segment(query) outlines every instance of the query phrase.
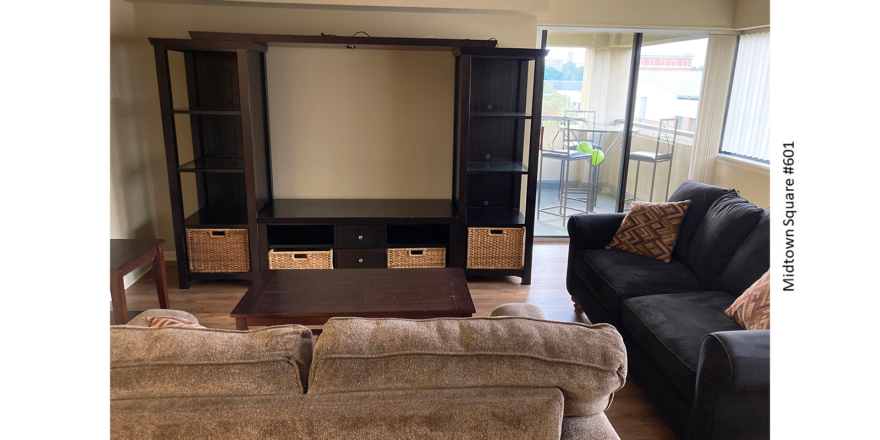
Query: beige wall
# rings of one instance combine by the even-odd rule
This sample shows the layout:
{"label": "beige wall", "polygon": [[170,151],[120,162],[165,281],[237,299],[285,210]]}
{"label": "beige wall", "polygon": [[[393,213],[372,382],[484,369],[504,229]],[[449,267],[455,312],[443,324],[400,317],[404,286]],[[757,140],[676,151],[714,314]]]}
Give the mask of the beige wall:
{"label": "beige wall", "polygon": [[549,11],[538,15],[538,25],[567,26],[620,27],[633,28],[700,28],[729,29],[733,25],[736,0],[617,0],[613,1],[603,0],[550,0]]}
{"label": "beige wall", "polygon": [[[126,62],[128,70],[135,73],[139,103],[129,110],[128,119],[137,123],[137,137],[131,140],[131,148],[136,148],[149,165],[150,188],[155,196],[154,218],[158,236],[167,240],[167,249],[173,249],[173,231],[153,53],[147,37],[188,38],[188,30],[213,31],[309,34],[330,33],[347,36],[364,29],[374,36],[498,39],[501,47],[534,47],[537,25],[535,16],[519,14],[464,14],[460,13],[252,7],[217,5],[133,3],[134,26],[124,26],[134,30],[129,57]],[[449,87],[450,92],[444,101],[427,103],[438,108],[414,110],[405,97],[397,101],[405,104],[351,120],[342,133],[330,132],[344,140],[362,132],[364,141],[340,142],[334,145],[313,145],[306,155],[327,150],[348,157],[361,158],[378,138],[371,125],[380,118],[382,135],[392,136],[395,121],[409,121],[420,128],[444,137],[436,142],[429,140],[426,147],[438,163],[432,170],[444,183],[438,185],[412,184],[413,176],[405,173],[393,175],[410,182],[380,183],[377,188],[367,188],[358,177],[356,166],[331,173],[326,170],[310,174],[319,181],[298,180],[310,172],[305,160],[297,165],[297,153],[285,146],[285,139],[278,136],[290,129],[284,125],[297,119],[306,107],[283,108],[274,101],[291,99],[290,91],[271,89],[269,96],[273,153],[273,160],[305,172],[296,177],[290,168],[273,170],[277,197],[297,196],[330,197],[325,191],[335,191],[336,196],[362,197],[369,193],[374,197],[447,197],[451,195],[450,172],[451,168],[452,56],[447,52],[445,58],[422,54],[435,70],[421,72],[432,80],[448,78],[448,82],[437,87],[436,94]],[[335,102],[314,100],[307,103],[315,114],[325,116],[326,121],[314,121],[313,130],[326,129],[322,125],[352,98],[360,103],[358,109],[374,98],[376,90],[368,90],[360,84],[367,95],[339,95]],[[271,48],[267,59],[270,74],[292,68],[284,49]],[[427,170],[424,156],[404,155],[396,164],[379,164],[389,169]],[[360,52],[344,51],[324,51],[315,54],[326,62],[335,57],[341,64],[340,56],[362,56]],[[172,59],[173,86],[181,84],[183,66]],[[181,151],[186,146],[185,121],[178,120]],[[402,66],[409,62],[401,54],[383,55],[390,61]],[[381,67],[375,66],[359,66],[375,78],[382,74]],[[124,125],[124,118],[114,115],[111,126]],[[379,90],[388,90],[391,81],[383,81]],[[420,113],[429,116],[418,122],[412,119]],[[114,181],[114,187],[129,188]],[[289,142],[302,142],[294,136]],[[449,69],[439,69],[448,62]],[[187,203],[188,212],[195,208]],[[113,200],[115,210],[120,202]]]}
{"label": "beige wall", "polygon": [[[145,93],[138,81],[137,68],[133,60],[137,55],[137,40],[134,29],[134,9],[132,5],[121,0],[111,0],[110,70],[110,102],[111,120],[110,143],[110,238],[156,238],[158,230],[153,182],[154,174],[149,158],[149,145],[144,136],[144,124],[138,113]],[[143,266],[125,277],[127,287],[149,269]]]}
{"label": "beige wall", "polygon": [[770,194],[769,171],[765,172],[756,171],[748,168],[748,165],[740,166],[730,164],[719,161],[716,166],[715,180],[714,184],[720,186],[739,190],[743,197],[760,207],[765,208],[770,207]]}
{"label": "beige wall", "polygon": [[[452,9],[473,10],[535,11],[548,11],[549,0],[304,0],[215,0],[229,3],[250,4],[296,5],[309,5],[357,7],[392,8]],[[167,3],[185,3],[192,0],[163,0]],[[148,2],[156,0],[138,0]]]}
{"label": "beige wall", "polygon": [[111,238],[155,237],[156,229],[151,171],[142,134],[143,128],[137,109],[142,95],[131,59],[136,49],[133,6],[120,0],[113,0],[111,4],[111,62],[110,83],[111,95],[110,105],[111,111],[110,153],[111,161]]}
{"label": "beige wall", "polygon": [[377,198],[450,199],[452,194],[452,174],[454,59],[450,53],[389,50],[359,50],[308,48],[272,48],[267,59],[270,122],[275,198]]}
{"label": "beige wall", "polygon": [[733,25],[734,29],[744,29],[768,26],[770,25],[770,0],[737,0]]}

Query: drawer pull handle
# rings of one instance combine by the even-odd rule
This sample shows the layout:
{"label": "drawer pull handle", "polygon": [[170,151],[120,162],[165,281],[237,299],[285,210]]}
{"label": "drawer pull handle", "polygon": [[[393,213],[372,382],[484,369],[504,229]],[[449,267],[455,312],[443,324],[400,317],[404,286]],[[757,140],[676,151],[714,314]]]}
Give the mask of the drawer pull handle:
{"label": "drawer pull handle", "polygon": [[293,258],[296,259],[308,259],[308,254],[293,254]]}
{"label": "drawer pull handle", "polygon": [[360,240],[363,240],[363,236],[358,236],[359,241]]}
{"label": "drawer pull handle", "polygon": [[211,231],[211,235],[214,236],[224,236],[226,235],[226,231],[218,231],[214,230],[216,231]]}
{"label": "drawer pull handle", "polygon": [[422,250],[411,250],[410,253],[411,256],[420,256],[424,255],[424,251]]}
{"label": "drawer pull handle", "polygon": [[502,235],[504,231],[502,230],[490,230],[490,235]]}
{"label": "drawer pull handle", "polygon": [[363,259],[359,259],[358,262],[359,263],[363,263]]}

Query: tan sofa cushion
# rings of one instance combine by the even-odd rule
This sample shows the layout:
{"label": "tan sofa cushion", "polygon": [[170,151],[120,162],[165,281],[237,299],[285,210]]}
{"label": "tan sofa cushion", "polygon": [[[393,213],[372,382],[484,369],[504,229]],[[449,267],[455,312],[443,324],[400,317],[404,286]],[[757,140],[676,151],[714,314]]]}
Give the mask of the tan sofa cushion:
{"label": "tan sofa cushion", "polygon": [[516,440],[559,440],[562,423],[562,395],[558,389],[485,388],[456,390],[416,390],[318,395],[301,395],[133,400],[119,400],[111,402],[111,438],[116,440],[173,438],[190,439],[222,439],[397,440],[421,439],[448,440],[481,439]]}
{"label": "tan sofa cushion", "polygon": [[130,399],[168,397],[251,395],[303,393],[308,377],[313,345],[311,331],[304,326],[286,325],[251,331],[179,328],[154,328],[131,326],[111,326],[111,399]]}
{"label": "tan sofa cushion", "polygon": [[556,387],[561,389],[565,397],[565,415],[587,415],[599,413],[610,405],[612,393],[624,385],[626,374],[626,353],[621,337],[612,325],[602,324],[591,326],[516,317],[490,317],[486,318],[449,318],[418,320],[390,319],[336,318],[329,320],[316,346],[310,376],[309,394],[319,394],[402,389],[437,389],[491,387]]}

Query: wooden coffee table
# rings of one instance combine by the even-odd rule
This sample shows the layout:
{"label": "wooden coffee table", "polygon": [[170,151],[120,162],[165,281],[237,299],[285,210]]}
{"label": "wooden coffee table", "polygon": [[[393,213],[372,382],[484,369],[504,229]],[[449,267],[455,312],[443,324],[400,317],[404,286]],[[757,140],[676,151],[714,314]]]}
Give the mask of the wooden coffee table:
{"label": "wooden coffee table", "polygon": [[261,326],[288,324],[313,325],[324,325],[330,318],[343,316],[376,318],[383,317],[423,319],[441,317],[469,317],[476,312],[462,268],[448,269],[350,269],[267,271],[260,278],[247,292],[230,314],[236,319],[236,329],[247,330],[250,325]]}

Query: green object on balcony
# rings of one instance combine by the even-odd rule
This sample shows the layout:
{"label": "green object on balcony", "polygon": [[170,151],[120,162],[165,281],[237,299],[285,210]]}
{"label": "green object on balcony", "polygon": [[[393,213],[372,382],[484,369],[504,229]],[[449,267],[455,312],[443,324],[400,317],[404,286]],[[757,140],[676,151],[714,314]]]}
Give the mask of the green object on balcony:
{"label": "green object on balcony", "polygon": [[592,165],[596,166],[600,164],[604,161],[605,157],[604,152],[601,150],[596,149],[591,151],[592,157]]}
{"label": "green object on balcony", "polygon": [[589,142],[583,142],[578,145],[577,150],[579,152],[581,152],[589,154],[593,152],[594,150],[592,146]]}

